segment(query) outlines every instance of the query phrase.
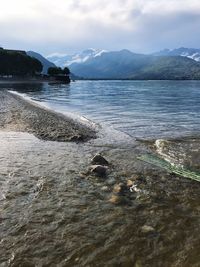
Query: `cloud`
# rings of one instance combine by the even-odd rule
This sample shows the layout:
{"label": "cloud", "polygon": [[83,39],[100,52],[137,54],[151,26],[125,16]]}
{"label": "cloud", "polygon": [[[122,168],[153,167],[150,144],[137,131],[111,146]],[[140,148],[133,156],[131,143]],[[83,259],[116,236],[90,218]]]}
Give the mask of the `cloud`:
{"label": "cloud", "polygon": [[54,52],[66,52],[70,50],[78,50],[88,47],[95,47],[104,48],[112,50],[117,49],[128,48],[132,50],[141,51],[157,50],[166,47],[174,47],[178,45],[192,46],[197,47],[200,40],[198,27],[200,24],[200,4],[199,0],[112,0],[58,0],[54,1],[46,0],[9,0],[1,2],[0,17],[0,27],[1,45],[5,46],[37,50],[46,54]]}

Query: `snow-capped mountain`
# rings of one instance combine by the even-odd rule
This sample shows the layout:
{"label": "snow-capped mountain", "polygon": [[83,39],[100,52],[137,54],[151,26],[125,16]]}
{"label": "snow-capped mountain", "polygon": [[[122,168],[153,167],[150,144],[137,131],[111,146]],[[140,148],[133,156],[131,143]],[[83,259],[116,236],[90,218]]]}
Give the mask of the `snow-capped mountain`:
{"label": "snow-capped mountain", "polygon": [[200,63],[190,58],[182,56],[159,56],[139,54],[134,53],[128,50],[124,50],[119,51],[115,51],[103,53],[99,56],[94,57],[89,59],[84,62],[80,63],[74,63],[70,65],[71,72],[80,77],[88,79],[123,79],[146,80],[178,80],[185,79],[189,80],[194,79],[200,79]]}
{"label": "snow-capped mountain", "polygon": [[137,54],[125,49],[118,51],[108,51],[96,49],[88,49],[83,51],[83,52],[71,55],[64,55],[56,54],[48,56],[48,60],[61,67],[69,66],[71,72],[77,76],[82,78],[91,79],[141,79],[154,80],[158,79],[169,80],[177,79],[178,80],[185,79],[189,80],[194,79],[200,79],[200,49],[179,48],[172,50],[166,49],[156,53],[147,55],[143,54]]}
{"label": "snow-capped mountain", "polygon": [[152,55],[159,56],[181,56],[190,58],[196,61],[200,61],[200,49],[188,48],[180,47],[182,48],[175,49],[169,50],[171,49],[165,49],[161,51],[155,53]]}
{"label": "snow-capped mountain", "polygon": [[104,53],[108,52],[105,50],[96,49],[90,48],[79,53],[70,55],[68,54],[59,54],[57,53],[47,56],[47,59],[52,62],[56,65],[60,67],[64,67],[69,66],[74,63],[83,63],[90,59],[100,56]]}
{"label": "snow-capped mountain", "polygon": [[[106,53],[110,53],[108,51],[104,50],[90,48],[88,49],[83,51],[79,53],[73,54],[61,54],[57,53],[47,56],[47,60],[54,63],[56,66],[63,67],[70,66],[74,64],[81,64],[86,62],[97,57],[101,57],[101,56]],[[200,62],[200,49],[188,48],[180,47],[182,48],[172,49],[165,49],[158,52],[151,54],[154,56],[181,56],[193,59],[193,60],[198,61]]]}

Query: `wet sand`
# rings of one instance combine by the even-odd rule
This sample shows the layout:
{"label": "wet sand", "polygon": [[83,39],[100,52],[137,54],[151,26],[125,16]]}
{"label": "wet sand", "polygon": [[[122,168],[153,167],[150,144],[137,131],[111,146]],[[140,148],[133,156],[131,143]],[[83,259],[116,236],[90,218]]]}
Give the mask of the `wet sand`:
{"label": "wet sand", "polygon": [[3,89],[0,93],[0,130],[25,132],[34,134],[37,137],[44,140],[59,141],[85,141],[96,137],[96,131],[81,123],[65,116],[61,114],[51,111],[29,101],[25,100],[21,97],[17,95],[11,93]]}

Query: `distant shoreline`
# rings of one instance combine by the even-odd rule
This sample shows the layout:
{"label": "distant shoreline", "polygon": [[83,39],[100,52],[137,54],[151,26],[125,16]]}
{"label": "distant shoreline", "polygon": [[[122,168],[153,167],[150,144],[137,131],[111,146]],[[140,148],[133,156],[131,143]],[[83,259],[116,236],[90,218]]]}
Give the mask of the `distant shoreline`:
{"label": "distant shoreline", "polygon": [[21,78],[19,77],[5,78],[0,77],[0,83],[46,83],[44,82],[49,83],[61,83],[68,84],[71,82],[61,80],[57,80],[53,77],[27,77]]}
{"label": "distant shoreline", "polygon": [[[71,82],[82,81],[131,81],[147,81],[145,82],[152,81],[200,81],[199,79],[163,79],[152,79],[154,80],[145,79],[141,80],[137,79],[105,79],[101,78],[103,79],[98,78],[100,79],[77,79],[73,80],[72,78]],[[0,83],[44,83],[61,84],[68,84],[70,83],[55,80],[45,79],[1,79],[0,77]]]}
{"label": "distant shoreline", "polygon": [[122,79],[108,78],[94,78],[96,79],[89,78],[86,78],[82,79],[76,79],[76,81],[200,81],[200,79],[127,79],[129,78],[125,79],[121,78]]}

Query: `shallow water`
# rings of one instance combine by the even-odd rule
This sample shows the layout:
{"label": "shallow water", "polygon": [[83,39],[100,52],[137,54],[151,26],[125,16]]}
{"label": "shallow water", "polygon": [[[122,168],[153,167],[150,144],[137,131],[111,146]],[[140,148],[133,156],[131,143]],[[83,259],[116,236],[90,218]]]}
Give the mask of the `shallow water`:
{"label": "shallow water", "polygon": [[[200,216],[199,183],[167,173],[161,169],[146,164],[137,160],[138,155],[149,152],[148,148],[128,136],[113,130],[106,127],[102,137],[83,144],[42,141],[27,133],[0,132],[0,262],[0,266],[47,266],[108,267],[200,267],[199,249]],[[75,111],[79,114],[83,114],[92,119],[96,117],[97,121],[110,125],[117,129],[121,129],[122,125],[117,126],[117,122],[125,121],[124,125],[129,125],[127,117],[115,114],[116,118],[109,120],[112,113],[107,110],[105,92],[100,94],[105,99],[96,103],[96,108],[85,104],[90,100],[85,96],[79,90],[89,82],[78,82],[70,85],[71,100],[66,96],[67,86],[33,85],[35,89],[29,85],[18,85],[13,87],[21,92],[30,86],[30,91],[27,95],[60,111]],[[189,168],[199,169],[199,155],[200,143],[198,139],[159,141],[153,148],[172,162],[184,164]],[[98,152],[102,152],[110,163],[107,179],[102,179],[89,175],[84,178],[80,173],[86,171],[90,165],[90,159]],[[134,181],[134,192],[125,192],[123,205],[115,205],[109,202],[113,194],[113,188],[116,183],[127,182],[128,178]],[[131,114],[130,128],[123,128],[124,131],[134,136],[145,138],[148,131],[136,126]],[[185,107],[197,114],[193,119],[197,121],[193,129],[199,127],[197,120],[198,116],[197,106],[199,91],[193,101],[194,110],[190,104]],[[158,124],[149,128],[150,137],[163,137]],[[189,85],[194,95],[198,87],[198,82],[185,82],[183,93]],[[181,122],[176,126],[184,131],[180,135],[188,133],[195,134],[193,130],[180,127]],[[147,107],[143,115],[140,110],[140,116],[151,119],[148,110],[153,107]],[[83,102],[79,107],[75,98],[80,94]],[[144,226],[153,227],[151,231],[147,232],[143,231]],[[174,129],[168,124],[168,131],[163,132],[167,135]],[[168,118],[162,111],[159,118]],[[162,124],[161,129],[167,128],[166,124]],[[192,121],[184,120],[189,125]],[[99,117],[97,107],[101,110]],[[158,94],[159,90],[151,94]],[[156,122],[153,117],[151,123]],[[121,82],[110,82],[116,84]],[[96,82],[102,84],[106,82]]]}
{"label": "shallow water", "polygon": [[[0,168],[1,172],[0,185],[0,206],[1,210],[0,223],[0,249],[1,253],[0,266],[117,266],[178,267],[199,266],[199,233],[200,217],[199,188],[197,183],[170,175],[136,160],[136,156],[141,152],[141,148],[134,143],[129,148],[122,146],[107,147],[107,145],[100,147],[90,143],[83,144],[48,142],[41,141],[31,135],[23,133],[12,133],[0,132]],[[82,178],[79,173],[86,170],[90,164],[90,158],[97,152],[102,152],[110,162],[109,173],[106,180],[93,177]],[[135,174],[140,178],[135,183],[135,191],[126,193],[127,204],[115,205],[109,202],[115,184],[133,178]],[[146,233],[142,231],[144,224],[153,227],[152,231]]]}

